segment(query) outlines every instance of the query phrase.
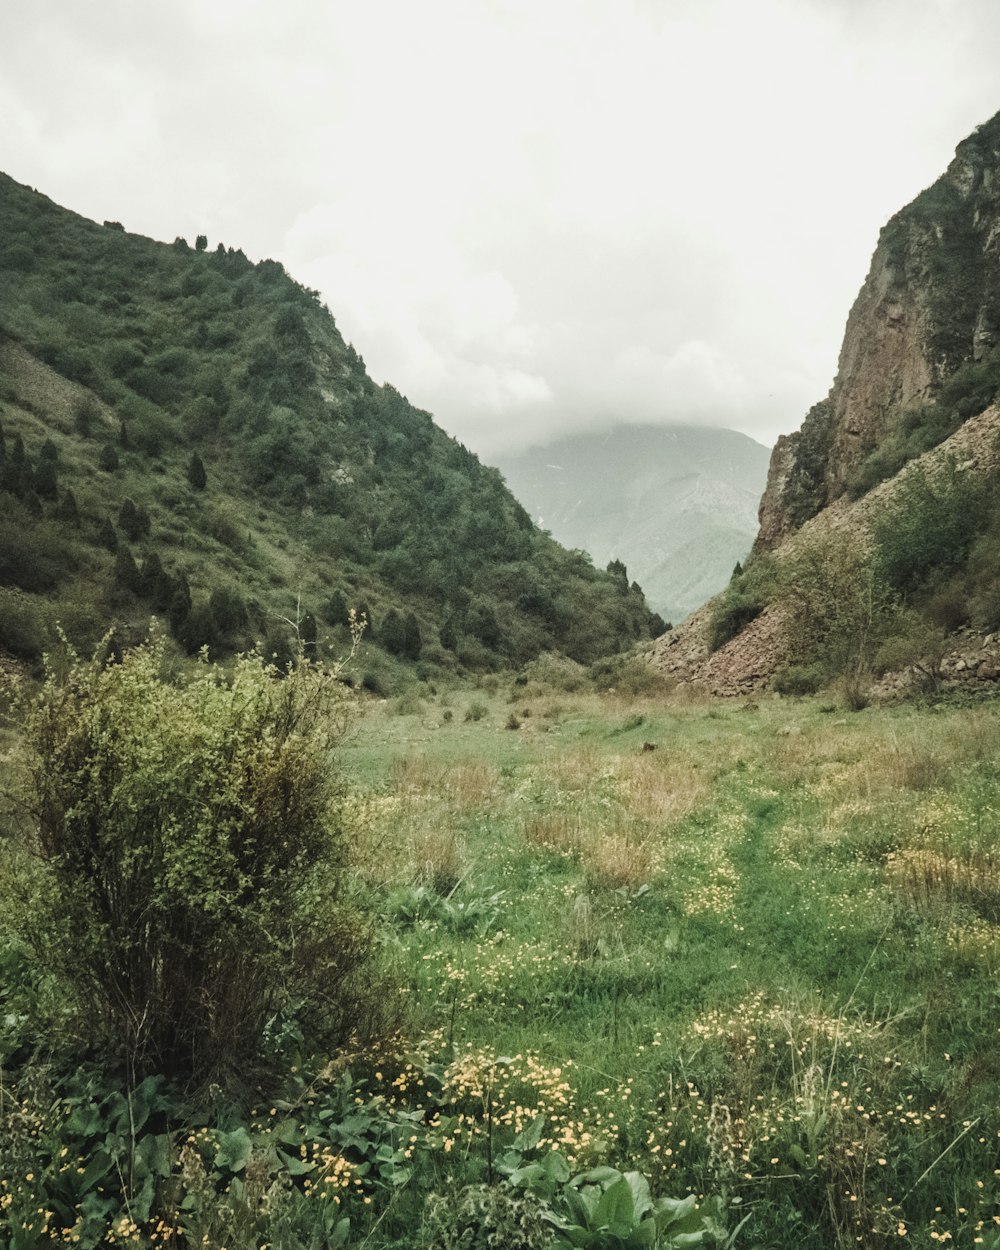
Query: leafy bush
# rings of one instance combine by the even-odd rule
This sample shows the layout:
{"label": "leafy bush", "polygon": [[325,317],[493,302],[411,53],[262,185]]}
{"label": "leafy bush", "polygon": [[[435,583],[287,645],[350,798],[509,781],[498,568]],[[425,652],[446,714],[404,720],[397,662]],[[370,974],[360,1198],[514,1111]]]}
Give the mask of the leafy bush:
{"label": "leafy bush", "polygon": [[833,532],[802,537],[793,555],[781,564],[780,576],[788,617],[787,634],[798,663],[817,667],[829,677],[851,670],[869,670],[878,647],[897,627],[898,601],[866,547],[849,533]]}
{"label": "leafy bush", "polygon": [[772,682],[773,689],[779,694],[785,696],[801,696],[813,694],[825,684],[826,675],[821,666],[815,665],[791,664],[778,671],[775,675]]}
{"label": "leafy bush", "polygon": [[891,502],[877,518],[874,529],[877,569],[890,585],[904,594],[925,587],[930,580],[962,564],[984,523],[984,489],[974,477],[960,471],[952,459],[935,473],[915,465],[900,482]]}
{"label": "leafy bush", "polygon": [[47,965],[62,975],[88,1018],[124,1052],[135,1069],[199,1078],[225,1073],[251,1058],[265,1022],[280,1006],[294,1000],[329,1037],[359,1023],[353,1009],[369,950],[367,926],[340,902],[347,850],[340,790],[331,780],[329,753],[345,724],[348,695],[336,672],[303,662],[283,674],[254,654],[240,658],[229,676],[206,664],[173,685],[161,680],[165,659],[161,637],[114,664],[81,660],[68,650],[49,663],[39,694],[18,691],[26,751],[21,790],[36,823],[26,862],[28,901],[20,921],[25,936]]}
{"label": "leafy bush", "polygon": [[737,586],[732,585],[722,594],[713,609],[709,625],[709,648],[715,652],[739,634],[752,621],[763,612],[766,603],[758,596],[744,592]]}

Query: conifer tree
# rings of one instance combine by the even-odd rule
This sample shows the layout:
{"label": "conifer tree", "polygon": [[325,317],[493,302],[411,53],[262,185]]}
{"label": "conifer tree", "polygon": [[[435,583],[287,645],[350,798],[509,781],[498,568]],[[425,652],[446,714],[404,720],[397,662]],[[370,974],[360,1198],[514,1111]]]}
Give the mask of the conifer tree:
{"label": "conifer tree", "polygon": [[192,453],[187,468],[187,477],[190,484],[193,488],[200,491],[205,489],[207,482],[207,475],[203,462],[196,451]]}
{"label": "conifer tree", "polygon": [[79,512],[74,493],[71,489],[66,489],[56,511],[57,518],[73,526],[79,525]]}
{"label": "conifer tree", "polygon": [[106,516],[101,519],[98,527],[97,538],[98,542],[109,551],[114,553],[118,550],[119,542],[116,530],[110,518]]}
{"label": "conifer tree", "polygon": [[402,654],[407,658],[415,661],[419,659],[422,647],[422,639],[419,624],[414,613],[410,611],[406,615],[403,622],[403,649]]}
{"label": "conifer tree", "polygon": [[136,542],[150,533],[151,525],[148,513],[144,507],[138,505],[130,498],[126,498],[121,507],[118,520],[119,527],[126,535],[131,542]]}

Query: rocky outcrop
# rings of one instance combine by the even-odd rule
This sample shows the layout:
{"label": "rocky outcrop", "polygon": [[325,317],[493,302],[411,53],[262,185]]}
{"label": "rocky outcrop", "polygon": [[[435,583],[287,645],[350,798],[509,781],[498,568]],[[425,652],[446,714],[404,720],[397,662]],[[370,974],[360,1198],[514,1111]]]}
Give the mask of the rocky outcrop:
{"label": "rocky outcrop", "polygon": [[757,549],[771,549],[841,495],[866,458],[906,422],[909,413],[935,398],[941,385],[965,364],[979,360],[1000,341],[1000,114],[963,141],[946,173],[883,228],[867,277],[848,318],[835,381],[826,400],[811,410],[798,433],[777,442],[761,509]]}
{"label": "rocky outcrop", "polygon": [[[677,628],[658,639],[649,652],[652,666],[681,684],[701,687],[708,693],[725,696],[740,696],[766,688],[775,672],[794,658],[784,628],[784,616],[779,602],[770,605],[724,646],[711,653],[707,642],[713,604],[706,605]],[[778,562],[793,556],[801,545],[820,535],[847,531],[857,543],[867,543],[876,515],[890,503],[912,473],[936,473],[952,462],[963,472],[996,477],[1000,472],[1000,405],[994,405],[968,421],[946,441],[908,464],[902,471],[855,502],[843,495],[791,534],[772,553]],[[948,685],[979,687],[997,681],[1000,670],[1000,637],[990,637],[987,650],[970,633],[955,637],[934,678]],[[914,683],[923,681],[927,674],[909,671],[888,676],[875,691],[886,699],[911,690]],[[976,653],[975,664],[970,657],[970,650]]]}

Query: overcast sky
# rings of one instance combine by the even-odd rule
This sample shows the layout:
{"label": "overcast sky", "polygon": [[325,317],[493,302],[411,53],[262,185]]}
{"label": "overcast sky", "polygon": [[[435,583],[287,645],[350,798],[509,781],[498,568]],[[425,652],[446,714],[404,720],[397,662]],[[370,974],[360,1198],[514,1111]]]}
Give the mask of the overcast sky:
{"label": "overcast sky", "polygon": [[739,428],[765,442],[793,429],[831,383],[846,317],[884,221],[944,170],[958,141],[1000,109],[1000,4],[991,0],[7,0],[0,7],[0,168],[79,213],[161,239],[197,235],[283,261],[294,277],[318,290],[377,381],[389,381],[484,458],[566,432],[628,422],[703,422]]}

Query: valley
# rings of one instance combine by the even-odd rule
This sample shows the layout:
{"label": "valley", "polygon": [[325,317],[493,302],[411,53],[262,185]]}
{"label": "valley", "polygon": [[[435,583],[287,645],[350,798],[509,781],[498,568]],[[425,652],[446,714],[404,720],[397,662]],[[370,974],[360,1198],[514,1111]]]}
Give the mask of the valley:
{"label": "valley", "polygon": [[[14,1250],[60,1245],[275,1250],[826,1250],[830,1247],[1000,1247],[1000,851],[1000,680],[998,207],[1000,116],[963,141],[945,175],[887,224],[852,314],[832,390],[772,452],[753,547],[732,571],[730,541],[750,546],[761,447],[727,432],[623,431],[506,465],[512,486],[388,384],[377,386],[315,291],[233,247],[159,243],[83,219],[0,175],[0,951],[0,1242]],[[636,467],[661,443],[694,446],[664,512],[653,509],[664,479]],[[585,520],[594,556],[555,540]],[[693,613],[669,630],[657,607]]]}

